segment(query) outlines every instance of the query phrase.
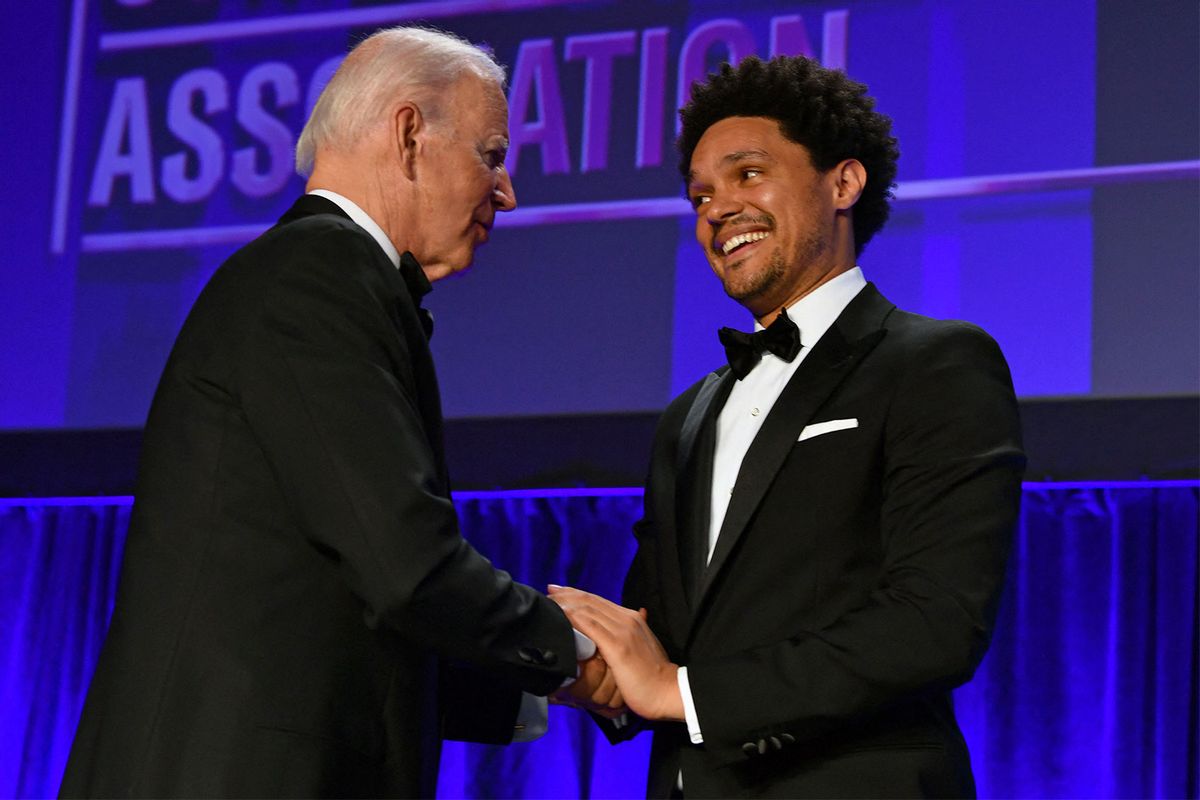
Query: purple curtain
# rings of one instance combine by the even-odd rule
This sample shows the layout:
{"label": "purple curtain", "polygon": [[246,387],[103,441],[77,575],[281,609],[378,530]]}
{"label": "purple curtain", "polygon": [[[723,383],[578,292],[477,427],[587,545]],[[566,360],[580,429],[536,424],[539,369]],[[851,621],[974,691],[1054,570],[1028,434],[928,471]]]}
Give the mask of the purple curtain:
{"label": "purple curtain", "polygon": [[[956,693],[959,717],[970,745],[981,797],[1197,797],[1200,754],[1200,585],[1197,580],[1199,481],[1135,484],[1027,484],[1008,588],[993,646],[974,680]],[[112,603],[130,499],[59,499],[0,501],[0,796],[42,797],[54,795]],[[466,536],[497,564],[535,586],[565,582],[615,598],[632,552],[631,523],[640,515],[641,495],[629,489],[463,493],[456,500]],[[635,797],[643,793],[648,737],[614,748],[586,720],[568,709],[551,708],[551,732],[539,742],[505,748],[447,743],[438,793],[444,797]]]}

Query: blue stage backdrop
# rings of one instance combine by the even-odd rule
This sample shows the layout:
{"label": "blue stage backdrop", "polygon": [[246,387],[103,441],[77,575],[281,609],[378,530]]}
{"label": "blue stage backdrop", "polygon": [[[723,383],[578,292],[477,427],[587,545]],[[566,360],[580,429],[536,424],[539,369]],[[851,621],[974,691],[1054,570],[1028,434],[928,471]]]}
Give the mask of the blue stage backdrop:
{"label": "blue stage backdrop", "polygon": [[0,212],[8,222],[0,240],[0,429],[140,426],[170,344],[202,284],[226,255],[276,220],[304,185],[291,171],[291,145],[317,93],[350,45],[381,25],[434,24],[491,46],[510,71],[511,167],[521,208],[506,217],[469,276],[440,283],[429,301],[440,321],[434,342],[447,412],[457,417],[657,410],[722,357],[714,332],[720,324],[749,325],[741,309],[722,295],[695,243],[673,151],[677,109],[690,83],[720,62],[755,55],[808,53],[866,82],[894,121],[902,152],[894,219],[863,255],[862,267],[893,301],[913,311],[977,321],[994,335],[1008,354],[1020,396],[1193,394],[1200,383],[1198,176],[1200,172],[1200,50],[1195,0],[1055,0],[839,0],[816,2],[681,0],[456,0],[452,2],[61,0],[6,7],[6,69],[0,80],[0,125],[6,132]]}
{"label": "blue stage backdrop", "polygon": [[[1200,584],[1197,579],[1199,482],[1120,484],[1026,484],[1008,587],[992,647],[975,679],[955,693],[958,714],[969,744],[981,798],[1193,798],[1197,797],[1200,689]],[[0,500],[0,634],[0,797],[36,798],[54,795],[111,607],[130,498],[103,499]],[[497,564],[531,584],[568,583],[615,597],[632,552],[631,523],[641,514],[641,496],[635,489],[464,493],[456,499],[465,535]],[[444,753],[439,793],[441,797],[605,798],[642,796],[648,749],[647,735],[614,748],[587,718],[568,709],[553,708],[550,733],[538,742],[504,748],[448,743]]]}

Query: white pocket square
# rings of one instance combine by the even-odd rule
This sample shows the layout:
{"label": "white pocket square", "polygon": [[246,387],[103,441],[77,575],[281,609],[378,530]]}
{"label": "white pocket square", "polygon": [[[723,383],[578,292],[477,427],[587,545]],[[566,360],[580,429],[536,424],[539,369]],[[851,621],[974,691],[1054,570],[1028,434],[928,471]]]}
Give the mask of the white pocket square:
{"label": "white pocket square", "polygon": [[848,419],[832,420],[824,422],[816,423],[806,426],[799,435],[797,442],[802,441],[831,432],[856,428],[858,427],[858,422],[857,418],[850,418]]}

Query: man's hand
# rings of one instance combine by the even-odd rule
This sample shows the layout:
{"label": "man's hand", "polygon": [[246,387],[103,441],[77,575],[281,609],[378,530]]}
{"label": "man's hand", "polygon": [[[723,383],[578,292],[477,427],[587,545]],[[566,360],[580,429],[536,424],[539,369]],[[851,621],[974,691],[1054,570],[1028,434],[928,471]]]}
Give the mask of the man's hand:
{"label": "man's hand", "polygon": [[574,627],[595,641],[613,676],[625,703],[635,712],[646,719],[684,720],[684,712],[677,679],[678,666],[670,662],[664,649],[647,624],[645,610],[632,611],[595,595],[567,587],[550,586],[548,594],[563,610]]}
{"label": "man's hand", "polygon": [[579,663],[580,676],[570,685],[559,690],[550,696],[551,702],[578,707],[611,719],[621,715],[628,710],[612,673],[602,656],[598,653],[592,657]]}

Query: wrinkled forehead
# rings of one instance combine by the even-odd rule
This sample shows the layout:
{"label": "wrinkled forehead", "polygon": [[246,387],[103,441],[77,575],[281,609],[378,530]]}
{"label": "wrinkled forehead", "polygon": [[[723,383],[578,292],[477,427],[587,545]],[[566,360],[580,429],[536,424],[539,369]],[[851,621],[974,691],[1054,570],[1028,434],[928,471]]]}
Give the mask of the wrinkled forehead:
{"label": "wrinkled forehead", "polygon": [[439,131],[446,136],[468,138],[482,138],[496,134],[508,135],[509,108],[502,89],[496,80],[479,76],[473,72],[468,72],[444,89],[432,92],[421,105],[433,132]]}
{"label": "wrinkled forehead", "polygon": [[456,127],[467,128],[491,129],[498,126],[507,131],[508,105],[503,91],[499,82],[489,77],[482,76],[472,71],[467,71],[448,88],[437,101],[445,114]]}

